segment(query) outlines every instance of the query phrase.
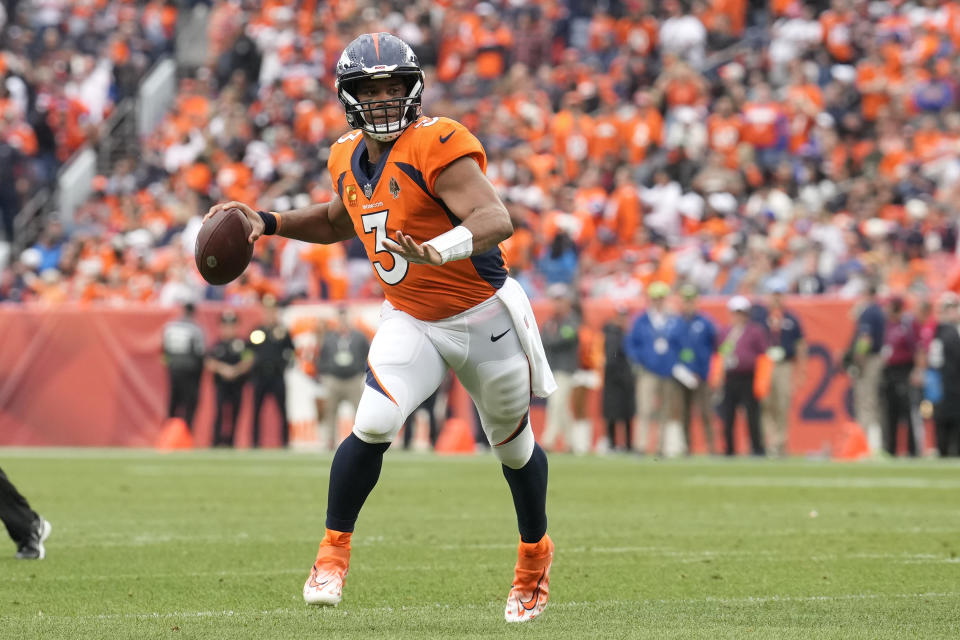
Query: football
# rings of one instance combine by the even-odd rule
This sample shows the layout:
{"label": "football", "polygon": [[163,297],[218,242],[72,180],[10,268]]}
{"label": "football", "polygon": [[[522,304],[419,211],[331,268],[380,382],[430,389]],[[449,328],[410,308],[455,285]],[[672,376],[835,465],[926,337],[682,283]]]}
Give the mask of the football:
{"label": "football", "polygon": [[208,283],[215,285],[227,284],[242,274],[252,258],[253,246],[247,239],[253,228],[244,214],[238,208],[231,208],[218,212],[204,222],[198,235],[195,247],[195,260],[199,272]]}

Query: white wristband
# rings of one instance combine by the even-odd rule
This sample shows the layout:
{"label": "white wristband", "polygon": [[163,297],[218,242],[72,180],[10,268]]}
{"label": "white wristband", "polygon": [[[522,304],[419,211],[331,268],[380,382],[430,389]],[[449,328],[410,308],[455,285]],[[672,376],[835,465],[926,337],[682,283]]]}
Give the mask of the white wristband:
{"label": "white wristband", "polygon": [[446,263],[452,260],[459,260],[470,256],[473,252],[473,235],[471,231],[464,226],[460,225],[424,243],[434,248],[440,255],[442,259],[442,264]]}

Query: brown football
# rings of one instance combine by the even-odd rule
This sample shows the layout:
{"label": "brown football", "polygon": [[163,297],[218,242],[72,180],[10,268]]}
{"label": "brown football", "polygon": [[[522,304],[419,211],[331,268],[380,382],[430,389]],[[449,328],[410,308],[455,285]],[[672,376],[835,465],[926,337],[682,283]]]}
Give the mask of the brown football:
{"label": "brown football", "polygon": [[225,285],[241,275],[251,260],[254,245],[247,241],[252,228],[245,215],[238,208],[230,208],[216,213],[202,224],[195,246],[195,260],[199,271],[206,281],[214,285]]}

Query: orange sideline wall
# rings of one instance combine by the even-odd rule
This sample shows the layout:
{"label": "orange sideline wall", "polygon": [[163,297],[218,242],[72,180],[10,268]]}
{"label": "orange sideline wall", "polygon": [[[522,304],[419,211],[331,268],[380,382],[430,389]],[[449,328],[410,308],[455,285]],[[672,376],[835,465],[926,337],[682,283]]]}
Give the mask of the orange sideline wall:
{"label": "orange sideline wall", "polygon": [[[140,308],[107,309],[75,307],[44,309],[0,305],[0,445],[37,446],[153,446],[165,418],[168,392],[167,374],[159,356],[163,323],[180,314],[178,309]],[[841,355],[853,332],[852,302],[840,300],[796,298],[789,305],[800,317],[811,347],[809,374],[794,396],[789,447],[793,454],[824,450],[836,437],[839,425],[849,420],[849,380],[838,368]],[[204,377],[194,434],[199,444],[211,442],[214,389],[209,375]],[[585,321],[598,329],[613,312],[612,302],[589,301],[584,304]],[[197,319],[206,332],[208,345],[216,339],[219,305],[201,306]],[[246,397],[238,424],[237,447],[250,446],[252,397]],[[279,443],[278,415],[270,400],[265,407],[265,446]],[[330,305],[299,305],[288,308],[285,318],[289,322],[304,315],[333,316]],[[728,319],[723,299],[704,299],[702,308],[722,325]],[[258,309],[239,309],[241,332],[247,332],[260,321]],[[355,311],[367,325],[375,323],[378,303],[357,303]],[[456,412],[465,417],[469,411],[467,395],[459,388],[451,401]],[[598,391],[591,397],[597,436],[603,431]],[[542,403],[533,409],[534,430],[542,431]],[[534,305],[540,320],[549,315],[549,303]],[[701,433],[694,428],[694,451],[701,450]],[[738,450],[745,451],[745,434],[738,430]]]}

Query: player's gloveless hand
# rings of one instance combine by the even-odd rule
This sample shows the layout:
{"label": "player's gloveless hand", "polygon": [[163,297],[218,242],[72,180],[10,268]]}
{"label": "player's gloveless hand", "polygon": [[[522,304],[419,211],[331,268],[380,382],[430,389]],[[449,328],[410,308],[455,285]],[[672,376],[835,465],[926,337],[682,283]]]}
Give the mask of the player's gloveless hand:
{"label": "player's gloveless hand", "polygon": [[386,249],[406,259],[409,263],[426,264],[437,266],[442,265],[442,259],[438,251],[431,246],[424,244],[419,244],[411,237],[397,230],[395,240],[388,238],[384,240],[383,245]]}
{"label": "player's gloveless hand", "polygon": [[205,216],[202,222],[205,222],[216,213],[222,210],[227,210],[232,208],[236,208],[242,212],[250,223],[252,230],[247,242],[252,244],[260,237],[262,236],[265,229],[265,224],[257,212],[247,205],[243,203],[235,201],[227,201],[229,202],[220,203],[213,205]]}

